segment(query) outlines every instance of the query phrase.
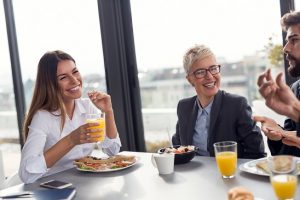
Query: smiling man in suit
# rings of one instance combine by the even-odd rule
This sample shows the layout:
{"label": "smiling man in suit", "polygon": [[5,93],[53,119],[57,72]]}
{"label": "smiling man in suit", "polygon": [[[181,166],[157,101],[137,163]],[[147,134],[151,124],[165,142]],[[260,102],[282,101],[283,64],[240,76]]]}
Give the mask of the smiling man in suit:
{"label": "smiling man in suit", "polygon": [[176,127],[176,132],[172,138],[173,145],[193,145],[198,147],[197,155],[208,156],[214,156],[214,152],[213,143],[223,141],[236,141],[238,144],[238,158],[260,158],[265,156],[263,139],[259,128],[251,118],[252,111],[245,98],[240,96],[228,93],[219,89],[221,82],[221,67],[218,63],[214,54],[209,48],[203,45],[197,45],[188,50],[184,56],[183,64],[186,72],[186,78],[190,84],[194,87],[197,95],[193,97],[180,100],[177,109],[178,121]]}

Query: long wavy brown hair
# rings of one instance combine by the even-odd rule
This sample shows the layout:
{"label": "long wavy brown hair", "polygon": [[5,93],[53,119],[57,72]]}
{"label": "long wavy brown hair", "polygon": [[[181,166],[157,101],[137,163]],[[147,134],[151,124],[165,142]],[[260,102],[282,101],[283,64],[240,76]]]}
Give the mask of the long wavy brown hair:
{"label": "long wavy brown hair", "polygon": [[28,127],[31,123],[33,117],[35,113],[39,110],[45,110],[53,114],[54,111],[60,111],[59,114],[61,117],[61,131],[65,123],[66,113],[64,104],[61,95],[59,87],[58,89],[57,72],[57,67],[59,62],[63,60],[72,60],[75,64],[75,60],[68,54],[59,50],[54,51],[50,51],[45,53],[41,58],[38,64],[38,68],[35,86],[33,95],[30,107],[28,113],[25,117],[23,128],[24,138],[25,142],[28,135],[29,129]]}

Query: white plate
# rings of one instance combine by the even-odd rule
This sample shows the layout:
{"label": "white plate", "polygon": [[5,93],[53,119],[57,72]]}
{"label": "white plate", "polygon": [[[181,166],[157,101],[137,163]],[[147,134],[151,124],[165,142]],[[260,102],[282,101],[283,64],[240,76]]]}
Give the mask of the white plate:
{"label": "white plate", "polygon": [[134,163],[131,164],[125,167],[117,168],[113,169],[109,169],[95,170],[83,169],[76,167],[77,170],[87,172],[92,172],[96,173],[103,172],[110,172],[122,170],[130,167],[133,166],[138,162],[139,158],[137,157],[135,157],[135,159]]}
{"label": "white plate", "polygon": [[[239,169],[242,171],[247,172],[253,174],[264,176],[268,176],[270,175],[263,170],[257,167],[256,166],[257,163],[261,161],[268,159],[266,158],[262,158],[260,159],[254,160],[244,163],[240,165],[239,164]],[[299,169],[300,159],[300,158],[297,158],[297,162],[298,168]],[[298,170],[298,173],[296,174],[300,175],[300,171]]]}

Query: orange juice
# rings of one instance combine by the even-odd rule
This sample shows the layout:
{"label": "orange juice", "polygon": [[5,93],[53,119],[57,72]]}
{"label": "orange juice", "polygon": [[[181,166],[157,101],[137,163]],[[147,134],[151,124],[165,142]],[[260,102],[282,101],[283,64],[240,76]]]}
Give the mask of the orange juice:
{"label": "orange juice", "polygon": [[294,196],[296,191],[297,185],[297,177],[292,175],[276,175],[271,178],[271,183],[275,192],[277,196],[280,200],[289,199],[293,199]]}
{"label": "orange juice", "polygon": [[93,126],[87,129],[103,129],[99,132],[96,132],[90,133],[91,135],[96,134],[100,134],[100,136],[94,139],[97,141],[103,141],[105,138],[105,120],[104,118],[101,118],[97,119],[87,119],[86,122],[89,123],[94,123],[96,122],[100,124],[97,126]]}
{"label": "orange juice", "polygon": [[236,152],[224,151],[225,152],[220,152],[216,154],[216,159],[217,165],[219,170],[222,175],[222,176],[229,177],[234,175],[236,171],[237,163],[237,154]]}

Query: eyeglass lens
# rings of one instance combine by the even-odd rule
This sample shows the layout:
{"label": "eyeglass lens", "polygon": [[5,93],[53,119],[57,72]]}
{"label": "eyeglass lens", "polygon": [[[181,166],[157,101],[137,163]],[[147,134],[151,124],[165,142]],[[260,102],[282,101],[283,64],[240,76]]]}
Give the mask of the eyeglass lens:
{"label": "eyeglass lens", "polygon": [[206,76],[208,70],[212,75],[218,74],[220,71],[220,65],[214,65],[212,66],[207,69],[199,69],[194,72],[195,77],[198,78],[202,78]]}

